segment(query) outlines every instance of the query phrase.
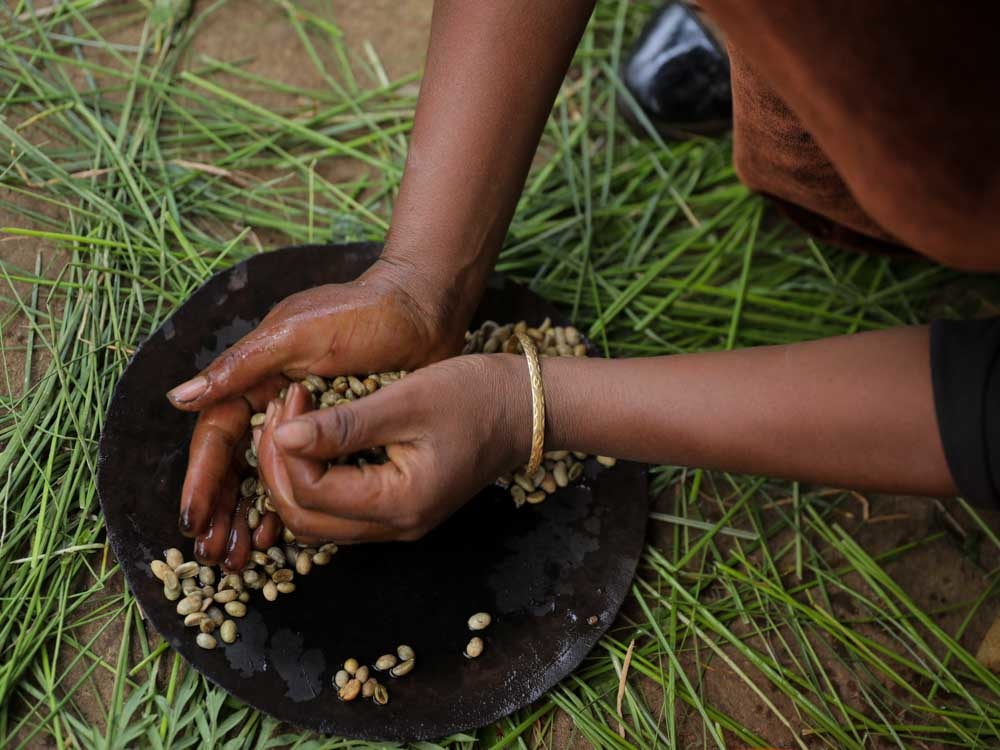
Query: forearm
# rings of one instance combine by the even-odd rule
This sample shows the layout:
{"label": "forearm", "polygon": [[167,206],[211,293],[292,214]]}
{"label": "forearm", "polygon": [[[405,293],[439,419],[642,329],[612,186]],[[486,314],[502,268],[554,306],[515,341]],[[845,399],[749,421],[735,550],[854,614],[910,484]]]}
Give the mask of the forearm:
{"label": "forearm", "polygon": [[593,0],[507,0],[497,3],[436,0],[428,54],[403,180],[394,211],[384,258],[418,270],[425,295],[444,297],[451,303],[446,313],[464,326],[474,310],[506,232],[547,117],[594,4]]}
{"label": "forearm", "polygon": [[927,328],[903,328],[785,346],[763,347],[737,351],[622,360],[545,359],[543,367],[548,422],[547,447],[568,448],[647,461],[775,476],[853,488],[921,494],[954,494],[956,490],[942,449],[933,402]]}

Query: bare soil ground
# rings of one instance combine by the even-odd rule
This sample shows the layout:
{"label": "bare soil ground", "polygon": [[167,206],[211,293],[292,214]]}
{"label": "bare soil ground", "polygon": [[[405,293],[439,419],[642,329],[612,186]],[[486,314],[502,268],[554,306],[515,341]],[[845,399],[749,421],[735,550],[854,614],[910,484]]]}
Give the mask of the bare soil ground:
{"label": "bare soil ground", "polygon": [[[240,0],[226,6],[205,21],[191,55],[226,60],[250,60],[246,70],[304,88],[320,88],[326,84],[315,67],[302,59],[301,46],[288,24],[280,22],[282,11],[279,4],[257,0]],[[335,20],[344,32],[346,44],[354,54],[366,59],[366,41],[371,43],[391,78],[421,69],[430,22],[432,0],[341,0],[313,2],[314,10]],[[959,541],[949,536],[926,546],[887,567],[891,575],[922,606],[941,613],[936,621],[949,632],[955,632],[965,612],[950,606],[973,600],[982,590],[984,574],[963,555]],[[954,532],[934,501],[921,498],[872,497],[867,521],[860,512],[843,521],[865,548],[874,553],[926,535],[929,530],[942,528]],[[787,728],[762,707],[761,701],[734,675],[721,668],[703,675],[706,694],[718,707],[778,746],[792,745]],[[46,242],[27,238],[0,239],[0,260],[12,267],[33,269],[37,255],[41,257],[43,274],[52,279],[68,261],[66,253]],[[24,375],[24,343],[27,329],[21,320],[4,327],[2,342],[9,380],[0,387],[19,394]],[[983,607],[962,635],[961,643],[974,652],[1000,607],[996,602]],[[101,721],[103,714],[99,707],[110,694],[113,677],[96,674],[91,720]],[[559,716],[553,738],[555,747],[583,747],[565,716]],[[97,649],[114,664],[120,639],[112,626],[100,636]],[[1,198],[53,216],[56,208],[8,193],[0,193]],[[24,220],[0,209],[0,225],[27,225]],[[693,724],[687,728],[692,742],[701,745],[701,729]],[[46,360],[40,353],[33,364],[36,373],[45,368]],[[836,687],[849,702],[852,686],[846,683]],[[986,516],[994,528],[1000,527],[1000,513]],[[26,284],[16,284],[16,291],[23,295],[30,291]],[[648,690],[654,709],[659,690]],[[949,503],[947,507],[960,519],[961,514]],[[89,640],[90,634],[80,633],[81,640]],[[848,618],[850,611],[836,613]]]}

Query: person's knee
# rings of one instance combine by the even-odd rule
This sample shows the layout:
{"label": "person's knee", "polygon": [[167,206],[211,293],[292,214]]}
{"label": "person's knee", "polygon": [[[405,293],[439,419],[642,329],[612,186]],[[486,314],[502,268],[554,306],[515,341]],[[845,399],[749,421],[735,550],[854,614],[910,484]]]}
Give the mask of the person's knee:
{"label": "person's knee", "polygon": [[877,196],[862,200],[862,206],[887,232],[900,239],[903,244],[944,265],[964,271],[1000,271],[1000,194],[993,190],[995,200],[988,200],[986,195],[971,196],[968,191],[931,188],[925,180],[919,189],[907,190],[881,191]]}
{"label": "person's knee", "polygon": [[966,175],[946,170],[933,175],[894,159],[887,153],[863,169],[844,164],[840,168],[800,154],[793,159],[764,159],[762,154],[752,148],[735,148],[734,169],[742,181],[752,190],[777,197],[864,234],[886,237],[948,267],[966,271],[1000,271],[1000,186],[982,190],[971,190]]}

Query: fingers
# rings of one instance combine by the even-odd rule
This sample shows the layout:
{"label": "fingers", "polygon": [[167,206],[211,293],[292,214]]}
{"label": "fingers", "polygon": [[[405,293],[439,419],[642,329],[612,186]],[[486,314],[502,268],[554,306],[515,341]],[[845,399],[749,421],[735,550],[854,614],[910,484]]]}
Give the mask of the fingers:
{"label": "fingers", "polygon": [[[393,515],[388,505],[393,492],[398,490],[403,480],[394,464],[382,466],[367,465],[364,469],[352,466],[336,466],[326,470],[325,461],[319,462],[281,451],[285,470],[296,504],[306,512],[316,512],[337,520],[337,527],[331,530],[340,542],[367,541],[400,537],[398,531],[384,521]],[[286,405],[275,429],[279,432],[282,425],[304,414],[309,402],[303,389],[289,390]]]}
{"label": "fingers", "polygon": [[276,418],[282,407],[279,401],[275,400],[268,404],[265,414],[265,421],[262,428],[254,430],[254,438],[256,442],[259,476],[269,491],[272,503],[275,503],[283,468],[277,458],[277,454],[273,442],[273,436]]}
{"label": "fingers", "polygon": [[222,568],[228,572],[238,572],[243,570],[248,563],[252,547],[250,531],[247,518],[251,500],[241,498],[232,517],[231,527],[226,547],[226,555],[222,563]]}
{"label": "fingers", "polygon": [[229,470],[213,501],[212,516],[207,531],[197,538],[194,548],[195,557],[203,564],[210,565],[218,564],[225,554],[226,545],[229,537],[231,519],[236,503],[238,488],[238,475],[234,467],[230,466]]}
{"label": "fingers", "polygon": [[265,550],[278,542],[283,527],[279,516],[273,512],[266,512],[262,517],[261,522],[257,529],[253,533],[253,548],[260,550]]}
{"label": "fingers", "polygon": [[199,537],[196,546],[206,564],[217,564],[225,552],[239,479],[236,468],[245,466],[242,453],[245,447],[245,436],[252,410],[262,410],[270,398],[276,396],[286,381],[280,377],[273,377],[264,380],[241,397],[211,407],[200,414],[190,444],[188,467],[182,492],[179,527],[185,535]]}
{"label": "fingers", "polygon": [[[393,529],[382,525],[342,518],[304,508],[296,500],[283,458],[273,439],[276,427],[280,425],[286,412],[294,416],[302,413],[308,402],[307,395],[301,387],[291,387],[285,404],[274,404],[268,408],[269,417],[259,439],[258,457],[261,473],[271,492],[271,498],[283,522],[299,540],[318,539],[329,540],[344,544],[366,541],[383,541],[398,538],[398,533]],[[322,471],[322,466],[316,463],[313,471]]]}
{"label": "fingers", "polygon": [[334,466],[324,471],[314,466],[309,468],[309,461],[291,454],[285,454],[286,474],[297,503],[306,510],[317,511],[346,519],[371,522],[397,529],[408,529],[417,525],[417,519],[410,518],[400,511],[396,500],[406,485],[405,477],[394,462],[379,465],[369,464],[363,467],[351,466]]}
{"label": "fingers", "polygon": [[250,405],[255,413],[265,411],[268,403],[279,395],[280,391],[288,385],[288,379],[278,373],[264,378],[244,392],[242,396]]}
{"label": "fingers", "polygon": [[[376,446],[402,442],[411,438],[415,397],[399,384],[351,403],[306,413],[281,425],[275,433],[275,438],[282,451],[313,459],[331,459]],[[288,398],[292,398],[294,388],[303,390],[299,385],[289,389]]]}
{"label": "fingers", "polygon": [[250,414],[250,407],[241,397],[215,405],[199,415],[189,449],[189,460],[181,498],[179,527],[182,533],[191,538],[206,533],[213,514],[213,501],[217,496],[231,468],[237,447],[246,429]]}
{"label": "fingers", "polygon": [[212,405],[250,391],[254,385],[282,372],[291,355],[288,345],[289,339],[285,326],[261,325],[216,358],[211,364],[195,377],[173,388],[167,395],[172,404],[180,409],[188,411],[201,411]]}

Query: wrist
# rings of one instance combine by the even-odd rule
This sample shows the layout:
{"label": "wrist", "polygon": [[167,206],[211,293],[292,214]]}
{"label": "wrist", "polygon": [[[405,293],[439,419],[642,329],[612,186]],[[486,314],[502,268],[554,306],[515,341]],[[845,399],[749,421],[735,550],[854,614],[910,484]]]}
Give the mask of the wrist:
{"label": "wrist", "polygon": [[[564,357],[541,357],[540,363],[545,409],[544,451],[591,449],[587,426],[581,424],[580,389],[587,390],[588,361]],[[527,362],[524,354],[486,355],[487,360],[494,363],[499,374],[492,393],[487,393],[486,397],[494,399],[499,404],[500,434],[509,436],[510,463],[512,467],[525,464],[530,456],[533,433],[533,395]],[[587,411],[588,417],[597,418],[599,407],[592,405]]]}
{"label": "wrist", "polygon": [[404,257],[388,255],[384,252],[359,278],[360,283],[373,286],[384,291],[389,289],[400,305],[407,309],[415,329],[419,330],[421,342],[426,354],[426,364],[459,354],[464,343],[464,335],[468,321],[456,316],[450,294],[421,266]]}
{"label": "wrist", "polygon": [[[590,367],[594,360],[552,356],[541,358],[541,376],[545,401],[545,450],[582,450],[580,441],[586,437],[586,425],[581,424],[581,420],[587,423],[598,418],[604,396],[599,390],[587,397]],[[525,382],[525,389],[531,387]]]}
{"label": "wrist", "polygon": [[530,455],[532,431],[532,397],[526,361],[523,355],[509,354],[480,355],[495,376],[488,381],[488,389],[483,397],[492,400],[495,405],[494,415],[496,427],[492,434],[503,436],[504,468],[510,469],[526,463]]}
{"label": "wrist", "polygon": [[418,241],[411,237],[396,240],[393,235],[406,236],[403,232],[396,231],[394,225],[379,261],[405,277],[421,304],[440,326],[453,334],[463,336],[478,305],[497,254],[481,248],[480,243],[455,237],[436,238],[431,237]]}

